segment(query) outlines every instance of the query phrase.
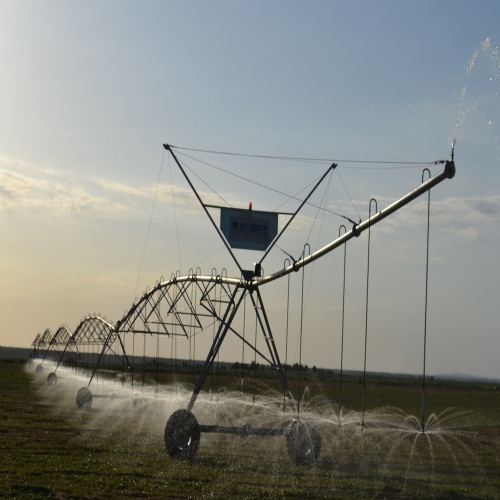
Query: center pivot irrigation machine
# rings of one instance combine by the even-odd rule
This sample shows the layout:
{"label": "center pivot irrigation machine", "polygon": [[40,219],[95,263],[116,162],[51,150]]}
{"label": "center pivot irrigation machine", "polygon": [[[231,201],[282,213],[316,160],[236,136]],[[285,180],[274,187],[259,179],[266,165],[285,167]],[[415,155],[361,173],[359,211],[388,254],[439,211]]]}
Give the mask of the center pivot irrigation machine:
{"label": "center pivot irrigation machine", "polygon": [[[293,463],[306,465],[315,464],[321,449],[321,436],[318,428],[300,416],[300,397],[294,400],[287,384],[286,372],[280,358],[271,326],[261,292],[261,287],[297,271],[346,243],[446,179],[450,179],[455,175],[454,148],[452,143],[451,159],[433,163],[445,165],[442,171],[431,177],[427,168],[429,178],[407,194],[381,210],[358,223],[344,216],[353,226],[337,238],[325,246],[296,260],[291,259],[283,268],[264,276],[263,262],[299,212],[328,174],[338,167],[333,162],[294,212],[285,214],[290,218],[282,228],[278,229],[278,212],[253,211],[251,203],[248,209],[237,209],[205,204],[174,152],[175,146],[164,145],[165,150],[172,157],[240,272],[240,276],[228,277],[226,273],[206,275],[190,272],[187,276],[173,275],[170,280],[157,282],[155,286],[143,294],[114,326],[107,323],[102,349],[87,386],[79,389],[76,401],[79,408],[89,408],[92,403],[92,394],[89,388],[99,366],[117,341],[127,334],[179,336],[187,337],[192,330],[199,332],[212,327],[213,340],[186,407],[173,412],[165,425],[164,438],[166,450],[173,459],[191,459],[196,455],[202,433],[220,433],[241,435],[285,436],[289,455]],[[228,333],[234,334],[275,372],[283,393],[284,402],[291,416],[291,422],[284,428],[258,428],[245,424],[241,427],[214,424],[208,425],[200,424],[192,411]],[[260,334],[262,348],[257,347],[257,332],[253,343],[236,325],[235,319],[246,299],[250,301],[255,315],[256,329]],[[232,249],[243,249],[264,252],[252,269],[243,269]],[[220,224],[216,223],[209,209],[220,209]],[[49,383],[55,383],[54,373],[49,375]],[[119,344],[124,351],[124,344],[120,339]],[[69,342],[76,342],[72,337]]]}

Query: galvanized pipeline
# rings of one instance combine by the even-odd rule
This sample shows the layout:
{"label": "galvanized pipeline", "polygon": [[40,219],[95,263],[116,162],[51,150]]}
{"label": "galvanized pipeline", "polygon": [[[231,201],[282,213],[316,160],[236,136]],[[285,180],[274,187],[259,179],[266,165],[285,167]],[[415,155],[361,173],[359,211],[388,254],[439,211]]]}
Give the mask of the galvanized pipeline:
{"label": "galvanized pipeline", "polygon": [[453,178],[455,174],[455,165],[453,160],[445,162],[444,170],[432,177],[404,196],[372,216],[368,219],[353,226],[351,230],[345,233],[327,245],[313,253],[295,262],[291,265],[277,272],[262,278],[253,278],[252,285],[256,287],[275,280],[285,275],[292,273],[309,264],[343,244],[354,237],[358,236],[367,229],[409,203],[444,180]]}

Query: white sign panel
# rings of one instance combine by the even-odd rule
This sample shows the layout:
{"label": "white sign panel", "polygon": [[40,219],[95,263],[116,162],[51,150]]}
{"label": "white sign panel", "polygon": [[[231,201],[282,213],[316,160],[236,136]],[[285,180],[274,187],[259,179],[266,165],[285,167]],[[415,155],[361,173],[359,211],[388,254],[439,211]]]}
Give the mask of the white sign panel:
{"label": "white sign panel", "polygon": [[276,236],[278,231],[278,213],[240,209],[221,208],[220,228],[231,247],[234,248],[265,251]]}

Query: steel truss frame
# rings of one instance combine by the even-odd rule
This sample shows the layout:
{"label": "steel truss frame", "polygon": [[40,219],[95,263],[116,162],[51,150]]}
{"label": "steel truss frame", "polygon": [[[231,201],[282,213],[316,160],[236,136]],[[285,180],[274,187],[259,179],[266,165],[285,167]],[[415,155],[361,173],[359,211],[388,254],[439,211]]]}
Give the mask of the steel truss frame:
{"label": "steel truss frame", "polygon": [[[167,423],[165,430],[165,447],[172,458],[192,459],[198,448],[200,432],[214,432],[247,435],[286,435],[289,454],[296,463],[312,464],[317,458],[321,445],[321,438],[318,430],[313,426],[302,424],[298,416],[287,429],[253,429],[245,425],[241,428],[213,425],[199,425],[192,411],[198,396],[228,333],[233,333],[270,365],[277,375],[288,406],[292,411],[297,410],[289,390],[260,289],[264,285],[298,270],[337,248],[406,205],[444,180],[453,178],[455,174],[453,147],[450,161],[435,162],[444,164],[444,169],[390,205],[358,223],[351,221],[353,227],[322,248],[269,275],[261,276],[261,263],[268,254],[270,247],[252,271],[243,270],[209,212],[174,153],[170,145],[163,146],[171,154],[239,269],[242,278],[232,278],[222,275],[205,276],[192,273],[187,276],[172,276],[170,280],[157,283],[151,290],[146,291],[114,326],[96,315],[83,320],[66,344],[66,348],[71,345],[92,344],[101,344],[103,348],[87,386],[80,389],[77,395],[77,406],[87,408],[91,405],[92,397],[89,387],[107,351],[118,341],[125,356],[125,350],[121,336],[127,334],[159,335],[189,337],[216,325],[213,341],[186,408],[173,413]],[[250,298],[267,352],[252,344],[234,326],[236,316],[246,296]],[[329,171],[335,168],[333,164],[291,217],[295,216]],[[49,340],[39,336],[32,345],[36,348]],[[289,225],[290,221],[271,243],[271,248]]]}
{"label": "steel truss frame", "polygon": [[103,351],[107,352],[110,350],[117,358],[119,354],[113,350],[113,345],[117,340],[121,346],[122,355],[128,366],[130,365],[121,338],[116,333],[112,324],[100,316],[96,315],[91,315],[84,318],[78,325],[72,335],[67,326],[63,325],[58,329],[51,342],[54,345],[65,345],[53,372],[48,375],[47,380],[49,384],[55,384],[57,380],[56,372],[62,362],[67,351],[70,350],[75,351],[81,363],[82,360],[80,348],[84,346],[102,346],[103,348],[98,358],[97,365],[102,361]]}
{"label": "steel truss frame", "polygon": [[[116,324],[109,333],[110,337],[120,338],[122,334],[143,334],[187,337],[202,332],[217,323],[217,327],[212,345],[198,379],[194,386],[193,393],[187,409],[191,410],[212,367],[213,363],[228,332],[233,333],[275,370],[289,405],[294,407],[276,346],[263,300],[260,292],[254,284],[243,279],[228,278],[220,275],[200,276],[194,274],[183,277],[174,277],[166,282],[159,283],[152,289],[144,294]],[[257,322],[265,340],[267,352],[259,349],[234,327],[234,320],[245,296],[249,296],[256,314]],[[103,350],[94,372],[98,369],[101,360],[111,343],[108,339],[103,345]]]}

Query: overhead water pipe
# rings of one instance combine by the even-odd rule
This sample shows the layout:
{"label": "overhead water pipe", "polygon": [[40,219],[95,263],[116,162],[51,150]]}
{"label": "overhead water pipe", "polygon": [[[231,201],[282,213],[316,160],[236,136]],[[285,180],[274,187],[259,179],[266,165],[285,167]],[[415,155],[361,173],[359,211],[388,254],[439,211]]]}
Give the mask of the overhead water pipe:
{"label": "overhead water pipe", "polygon": [[445,161],[445,166],[443,170],[402,197],[364,221],[354,225],[352,229],[317,251],[295,262],[286,268],[262,278],[253,278],[252,285],[256,287],[275,280],[281,277],[298,270],[304,266],[313,262],[353,238],[358,236],[367,229],[403,207],[444,180],[453,178],[455,174],[455,165],[453,160]]}

